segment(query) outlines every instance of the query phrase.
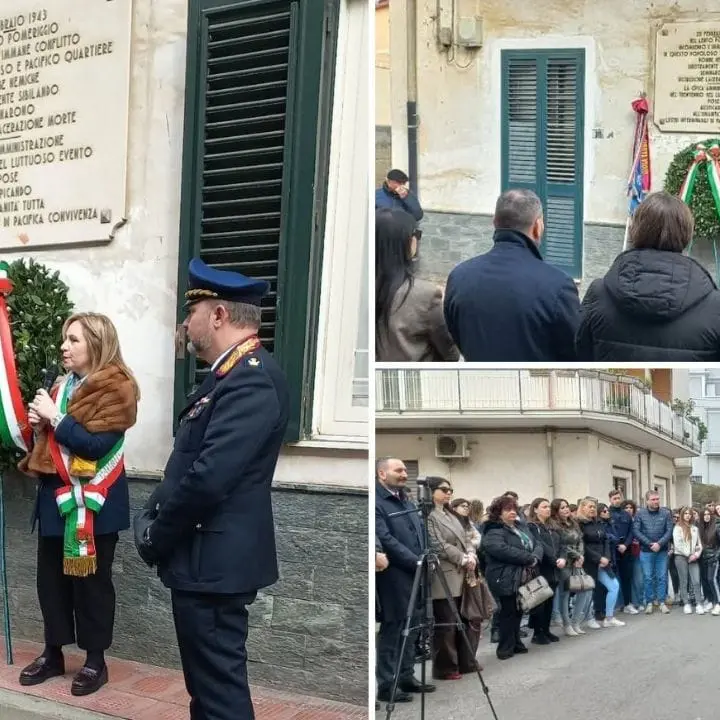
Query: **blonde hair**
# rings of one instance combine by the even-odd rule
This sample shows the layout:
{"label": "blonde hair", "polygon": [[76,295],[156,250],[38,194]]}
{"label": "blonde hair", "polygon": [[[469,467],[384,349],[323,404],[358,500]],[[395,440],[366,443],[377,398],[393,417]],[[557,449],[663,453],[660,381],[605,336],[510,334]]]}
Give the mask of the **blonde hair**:
{"label": "blonde hair", "polygon": [[597,507],[597,503],[595,499],[586,497],[579,501],[577,508],[577,513],[581,518],[586,519],[585,508],[590,505]]}
{"label": "blonde hair", "polygon": [[89,375],[112,365],[117,366],[134,386],[136,398],[140,400],[140,389],[132,372],[123,360],[116,328],[110,318],[103,314],[88,312],[82,312],[73,315],[65,321],[62,331],[63,339],[66,339],[68,329],[75,321],[81,326],[87,346],[90,364]]}
{"label": "blonde hair", "polygon": [[[689,541],[691,538],[691,527],[693,523],[693,518],[692,507],[685,506],[680,509],[678,516],[678,520],[676,524],[682,529],[683,535],[686,541]],[[690,521],[687,523],[684,519],[684,515],[686,512],[690,512]]]}

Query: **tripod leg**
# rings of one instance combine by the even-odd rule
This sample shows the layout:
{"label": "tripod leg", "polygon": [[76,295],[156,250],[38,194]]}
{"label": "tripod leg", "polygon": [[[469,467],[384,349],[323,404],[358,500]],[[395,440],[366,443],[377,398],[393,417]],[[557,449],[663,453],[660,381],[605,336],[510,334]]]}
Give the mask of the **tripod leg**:
{"label": "tripod leg", "polygon": [[494,720],[498,720],[497,714],[489,695],[489,689],[484,680],[481,668],[478,663],[471,643],[465,629],[463,621],[454,598],[453,598],[446,579],[436,556],[429,555],[428,562],[430,570],[434,572],[438,578],[443,589],[444,593],[455,619],[458,630],[459,630],[465,646],[474,663],[475,669],[493,716]]}
{"label": "tripod leg", "polygon": [[394,671],[389,701],[386,707],[386,720],[390,720],[391,715],[394,710],[395,704],[395,697],[397,692],[403,660],[410,633],[413,629],[413,620],[417,613],[417,602],[423,574],[425,567],[425,558],[424,556],[418,561],[413,579],[413,583],[406,613],[404,628],[401,633],[401,640]]}

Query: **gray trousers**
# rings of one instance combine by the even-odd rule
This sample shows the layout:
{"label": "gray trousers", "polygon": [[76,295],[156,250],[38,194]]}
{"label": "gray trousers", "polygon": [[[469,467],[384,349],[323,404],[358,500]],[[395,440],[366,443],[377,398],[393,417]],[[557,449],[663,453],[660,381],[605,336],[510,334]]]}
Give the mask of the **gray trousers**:
{"label": "gray trousers", "polygon": [[683,604],[689,604],[690,600],[688,590],[688,575],[693,587],[694,596],[698,605],[700,602],[701,594],[699,561],[689,563],[687,557],[678,555],[674,555],[675,566],[678,572],[679,582],[679,592]]}

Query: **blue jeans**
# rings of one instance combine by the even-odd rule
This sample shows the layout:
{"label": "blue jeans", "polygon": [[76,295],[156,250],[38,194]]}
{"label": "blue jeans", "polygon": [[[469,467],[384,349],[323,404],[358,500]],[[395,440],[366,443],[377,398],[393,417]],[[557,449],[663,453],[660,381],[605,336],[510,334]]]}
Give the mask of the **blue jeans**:
{"label": "blue jeans", "polygon": [[643,550],[640,555],[640,560],[643,572],[644,580],[644,588],[645,604],[651,603],[655,601],[662,603],[666,602],[667,592],[668,556],[666,549],[662,549],[656,553]]}
{"label": "blue jeans", "polygon": [[614,615],[615,608],[620,587],[619,579],[615,576],[610,576],[604,568],[598,568],[598,581],[606,588],[607,592],[605,604],[606,604],[605,613],[605,618],[612,618]]}
{"label": "blue jeans", "polygon": [[592,600],[593,591],[589,590],[575,594],[573,613],[571,618],[569,612],[569,605],[570,593],[566,591],[562,591],[558,588],[557,593],[559,600],[563,623],[565,627],[571,625],[579,625],[586,619],[586,615]]}

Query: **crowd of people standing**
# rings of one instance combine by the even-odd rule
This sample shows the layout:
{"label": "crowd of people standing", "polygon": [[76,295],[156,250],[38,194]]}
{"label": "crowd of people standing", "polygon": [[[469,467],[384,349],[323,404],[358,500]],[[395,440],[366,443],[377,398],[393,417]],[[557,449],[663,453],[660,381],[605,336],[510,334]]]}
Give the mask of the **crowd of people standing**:
{"label": "crowd of people standing", "polygon": [[[684,613],[720,615],[720,589],[718,581],[718,557],[720,553],[720,506],[710,502],[702,511],[687,506],[674,511],[661,506],[659,493],[647,491],[643,508],[614,488],[608,495],[608,505],[588,496],[573,504],[562,498],[537,498],[521,508],[517,493],[509,491],[494,499],[485,512],[482,501],[454,497],[453,485],[443,477],[426,478],[433,506],[427,520],[430,548],[437,556],[445,584],[437,576],[432,579],[433,614],[436,627],[432,643],[434,680],[454,680],[480,669],[475,656],[482,635],[477,613],[469,617],[465,600],[467,586],[481,588],[481,604],[491,622],[490,642],[496,645],[496,657],[502,661],[529,652],[524,640],[532,629],[531,645],[548,645],[595,630],[625,627],[618,614],[669,614],[673,604],[682,604]],[[389,700],[399,634],[407,609],[413,577],[422,548],[422,521],[406,491],[407,471],[401,460],[386,458],[377,462],[376,525],[377,614],[380,625],[377,649],[378,700]],[[413,692],[432,692],[436,686],[414,679],[417,634],[409,636],[395,701],[411,701]],[[524,614],[519,595],[521,587],[539,576],[552,591],[552,595]],[[464,634],[452,625],[458,611],[462,619]]]}

